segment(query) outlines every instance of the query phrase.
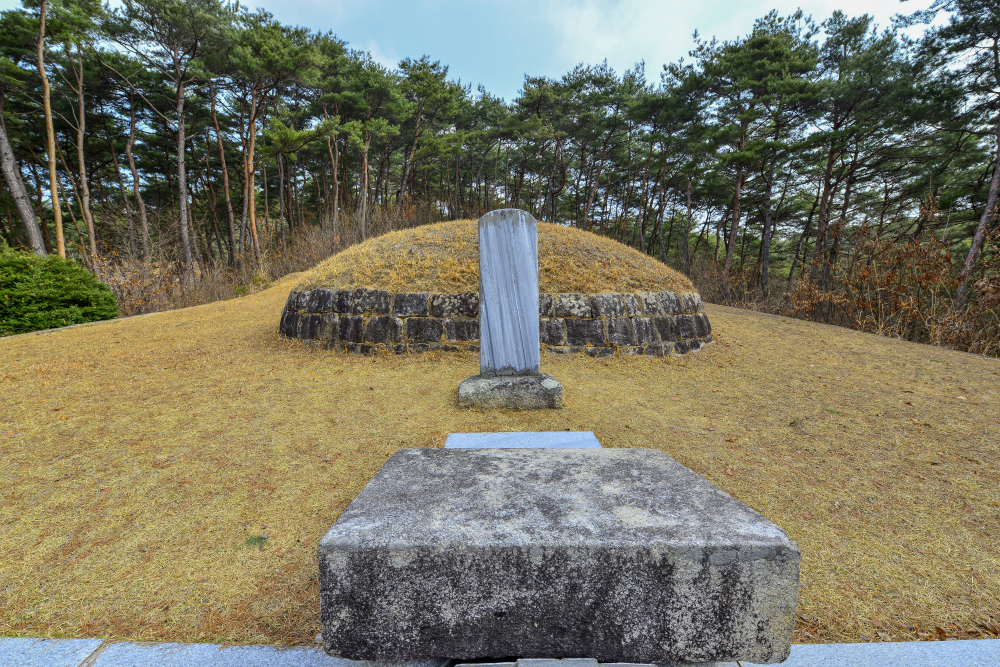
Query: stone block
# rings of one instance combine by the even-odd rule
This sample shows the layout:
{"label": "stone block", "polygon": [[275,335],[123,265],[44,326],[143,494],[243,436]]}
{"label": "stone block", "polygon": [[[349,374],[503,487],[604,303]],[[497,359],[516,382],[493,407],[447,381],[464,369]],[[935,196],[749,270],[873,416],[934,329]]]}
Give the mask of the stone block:
{"label": "stone block", "polygon": [[566,340],[569,345],[599,345],[603,346],[606,342],[602,320],[596,319],[565,319],[566,329]]}
{"label": "stone block", "polygon": [[677,326],[675,321],[675,317],[669,316],[657,317],[652,319],[661,341],[665,342],[678,340],[679,336]]}
{"label": "stone block", "polygon": [[611,347],[585,347],[584,352],[589,356],[600,358],[614,356],[616,352],[615,348]]}
{"label": "stone block", "polygon": [[298,326],[299,314],[296,310],[290,309],[285,309],[282,314],[279,326],[279,332],[281,336],[288,338],[296,338],[298,335]]}
{"label": "stone block", "polygon": [[701,300],[699,295],[691,293],[686,293],[681,296],[681,299],[685,313],[693,314],[699,312],[702,308]]}
{"label": "stone block", "polygon": [[625,315],[629,317],[633,317],[638,314],[641,314],[641,308],[639,302],[633,294],[627,293],[620,294],[620,297],[625,311]]}
{"label": "stone block", "polygon": [[604,294],[590,295],[591,309],[594,317],[620,317],[626,315],[626,310],[620,294],[614,293],[608,293]]}
{"label": "stone block", "polygon": [[392,314],[397,317],[404,317],[417,316],[424,317],[429,314],[430,293],[399,293],[395,295],[393,303]]}
{"label": "stone block", "polygon": [[323,313],[332,311],[334,294],[333,291],[325,289],[315,289],[311,291],[309,300],[305,309],[311,313]]}
{"label": "stone block", "polygon": [[445,332],[447,340],[454,342],[478,340],[480,335],[479,320],[469,319],[447,319],[445,322]]}
{"label": "stone block", "polygon": [[306,290],[298,292],[296,301],[295,308],[300,311],[305,311],[307,308],[309,300],[311,296],[311,291]]}
{"label": "stone block", "polygon": [[553,315],[557,317],[567,317],[588,318],[592,317],[591,299],[586,295],[580,294],[566,293],[568,294],[554,294]]}
{"label": "stone block", "polygon": [[370,318],[365,326],[364,335],[363,340],[368,343],[389,345],[402,338],[402,320],[389,316],[379,316]]}
{"label": "stone block", "polygon": [[696,316],[696,327],[697,337],[704,338],[711,334],[711,325],[707,316],[707,315],[702,312]]}
{"label": "stone block", "polygon": [[356,314],[363,314],[384,315],[388,314],[389,308],[390,294],[386,291],[363,288],[359,288],[353,291],[352,300],[352,312]]}
{"label": "stone block", "polygon": [[339,334],[339,313],[328,312],[320,316],[320,321],[317,335],[317,339],[327,342],[337,338]]}
{"label": "stone block", "polygon": [[348,316],[340,315],[338,323],[338,339],[345,342],[356,343],[361,341],[363,334],[363,318],[359,316]]}
{"label": "stone block", "polygon": [[333,310],[341,314],[351,314],[353,309],[353,290],[335,290],[334,293],[333,306]]}
{"label": "stone block", "polygon": [[663,291],[658,293],[657,293],[664,315],[671,315],[682,311],[682,306],[681,301],[676,293],[669,291]]}
{"label": "stone block", "polygon": [[460,408],[503,409],[530,410],[537,409],[559,409],[563,408],[561,384],[549,375],[539,374],[527,376],[473,376],[461,381],[458,391],[458,404]]}
{"label": "stone block", "polygon": [[405,319],[405,334],[406,340],[415,342],[428,343],[433,343],[440,342],[444,329],[444,320],[437,318],[419,318],[415,317]]}
{"label": "stone block", "polygon": [[540,320],[540,342],[550,345],[566,345],[565,329],[565,320],[561,318],[548,318]]}
{"label": "stone block", "polygon": [[679,354],[684,354],[688,353],[691,349],[689,341],[681,339],[673,343],[673,351]]}
{"label": "stone block", "polygon": [[552,315],[554,300],[552,294],[539,294],[539,317],[548,317]]}
{"label": "stone block", "polygon": [[602,448],[593,432],[556,431],[554,432],[512,432],[490,433],[450,433],[446,439],[444,448],[471,448],[475,449],[490,448],[543,448],[547,449],[584,448]]}
{"label": "stone block", "polygon": [[636,344],[641,345],[645,345],[659,342],[659,337],[655,327],[651,318],[647,317],[634,317],[633,322],[636,340]]}
{"label": "stone block", "polygon": [[459,294],[432,294],[430,305],[430,314],[434,317],[440,318],[457,317],[479,317],[479,295],[475,293],[461,293]]}
{"label": "stone block", "polygon": [[663,311],[658,295],[652,292],[639,292],[634,295],[643,314],[649,316],[662,315]]}
{"label": "stone block", "polygon": [[687,340],[698,337],[696,316],[691,314],[680,315],[675,318],[675,322],[679,338]]}
{"label": "stone block", "polygon": [[290,291],[284,310],[293,310],[297,309],[298,292],[294,290]]}
{"label": "stone block", "polygon": [[521,656],[540,658],[589,658],[604,662],[653,663],[700,663],[716,661],[779,662],[787,658],[795,622],[799,577],[799,549],[780,528],[661,452],[647,449],[403,449],[394,454],[338,519],[319,544],[319,582],[324,649],[332,656],[357,660],[404,660],[446,656],[459,660]]}
{"label": "stone block", "polygon": [[614,346],[627,346],[636,344],[636,338],[632,320],[628,317],[615,317],[607,319],[608,344]]}
{"label": "stone block", "polygon": [[305,340],[315,340],[319,332],[319,328],[321,315],[315,314],[306,314],[299,317],[298,338]]}

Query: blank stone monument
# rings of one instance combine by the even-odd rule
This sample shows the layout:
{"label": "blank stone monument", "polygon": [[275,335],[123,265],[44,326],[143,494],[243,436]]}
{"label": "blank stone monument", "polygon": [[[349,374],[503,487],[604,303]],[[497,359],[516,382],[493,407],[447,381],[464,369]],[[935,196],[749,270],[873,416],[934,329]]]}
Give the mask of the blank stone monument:
{"label": "blank stone monument", "polygon": [[538,257],[537,242],[537,222],[529,213],[518,209],[499,209],[486,214],[479,219],[480,295],[479,303],[480,343],[480,374],[466,379],[458,386],[459,407],[527,409],[562,408],[562,386],[551,376],[540,373]]}

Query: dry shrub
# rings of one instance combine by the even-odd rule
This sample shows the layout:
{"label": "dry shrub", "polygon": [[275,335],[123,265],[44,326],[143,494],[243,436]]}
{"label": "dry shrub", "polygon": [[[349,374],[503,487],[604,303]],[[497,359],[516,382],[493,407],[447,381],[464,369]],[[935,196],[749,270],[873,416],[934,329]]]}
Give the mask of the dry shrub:
{"label": "dry shrub", "polygon": [[807,319],[845,326],[868,332],[993,356],[1000,354],[1000,330],[997,305],[1000,300],[1000,282],[996,234],[988,243],[979,267],[984,276],[973,285],[975,293],[966,307],[956,311],[953,300],[957,279],[958,264],[944,243],[930,234],[902,241],[879,236],[865,225],[853,232],[848,240],[846,253],[830,268],[829,289],[823,290],[803,278],[788,295],[789,314]]}

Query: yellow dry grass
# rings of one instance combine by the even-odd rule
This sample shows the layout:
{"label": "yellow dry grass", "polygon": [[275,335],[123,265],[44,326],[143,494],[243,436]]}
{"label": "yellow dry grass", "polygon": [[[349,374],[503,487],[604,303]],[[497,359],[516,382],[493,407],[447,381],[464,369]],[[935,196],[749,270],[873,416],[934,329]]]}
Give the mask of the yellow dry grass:
{"label": "yellow dry grass", "polygon": [[[474,352],[365,357],[315,349],[276,337],[278,316],[296,275],[263,292],[233,301],[0,341],[0,635],[66,636],[239,643],[310,644],[319,629],[315,548],[321,536],[384,461],[400,447],[440,447],[448,431],[594,430],[605,446],[659,448],[785,528],[804,552],[797,641],[911,640],[941,631],[960,636],[986,636],[1000,606],[999,361],[806,322],[708,305],[718,342],[683,358],[610,358],[543,356],[542,364],[565,386],[566,406],[562,411],[476,412],[456,408],[456,385],[479,368]],[[264,533],[268,536],[262,551],[245,542]]]}
{"label": "yellow dry grass", "polygon": [[[457,293],[478,291],[478,228],[475,220],[440,223],[389,233],[345,250],[302,275],[296,287],[300,289],[324,288],[341,289],[364,287],[399,292],[438,292]],[[616,241],[574,228],[539,222],[538,227],[539,285],[541,293],[597,293],[671,290],[679,293],[696,291],[686,277],[654,259]]]}

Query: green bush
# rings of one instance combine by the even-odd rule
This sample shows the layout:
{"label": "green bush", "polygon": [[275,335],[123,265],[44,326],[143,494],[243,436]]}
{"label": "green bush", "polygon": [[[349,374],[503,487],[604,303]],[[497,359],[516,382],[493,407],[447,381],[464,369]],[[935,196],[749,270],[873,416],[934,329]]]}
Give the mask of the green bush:
{"label": "green bush", "polygon": [[116,298],[109,288],[76,262],[53,255],[42,257],[10,249],[0,243],[0,336],[36,331],[92,321],[112,319],[117,316]]}

